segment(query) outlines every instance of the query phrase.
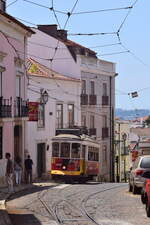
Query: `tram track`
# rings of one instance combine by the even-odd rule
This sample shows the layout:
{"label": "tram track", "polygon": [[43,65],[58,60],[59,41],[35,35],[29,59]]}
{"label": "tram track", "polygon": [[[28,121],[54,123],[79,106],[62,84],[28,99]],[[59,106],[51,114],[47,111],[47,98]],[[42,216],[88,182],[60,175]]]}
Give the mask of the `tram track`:
{"label": "tram track", "polygon": [[[122,185],[118,185],[110,188],[106,188],[102,190],[92,193],[91,194],[86,196],[85,198],[81,200],[81,202],[79,206],[76,206],[65,199],[60,199],[54,203],[53,203],[51,207],[47,204],[47,202],[42,199],[46,194],[48,190],[42,192],[42,194],[40,193],[38,197],[39,200],[42,204],[45,209],[53,218],[58,224],[62,225],[66,224],[67,225],[69,224],[74,225],[94,225],[92,224],[100,225],[91,214],[87,209],[86,206],[87,202],[93,197],[101,193],[115,189],[122,187]],[[76,194],[75,192],[74,195]]]}

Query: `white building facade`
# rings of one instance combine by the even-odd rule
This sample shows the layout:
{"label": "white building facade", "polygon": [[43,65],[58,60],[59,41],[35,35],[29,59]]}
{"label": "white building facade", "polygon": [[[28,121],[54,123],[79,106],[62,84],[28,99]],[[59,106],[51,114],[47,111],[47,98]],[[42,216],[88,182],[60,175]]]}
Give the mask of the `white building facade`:
{"label": "white building facade", "polygon": [[[51,138],[55,136],[57,129],[64,128],[70,128],[74,126],[81,126],[81,117],[80,102],[81,82],[79,79],[73,78],[68,77],[51,70],[44,66],[34,60],[30,59],[29,62],[28,74],[29,76],[28,97],[30,102],[39,102],[38,121],[29,121],[26,130],[28,137],[26,144],[27,154],[30,154],[32,159],[34,163],[33,168],[33,173],[34,177],[41,177],[45,176],[50,175],[51,165],[51,155],[52,151],[51,144]],[[41,90],[48,92],[48,100],[46,104],[41,103]]]}
{"label": "white building facade", "polygon": [[116,74],[115,69],[115,64],[113,63],[98,59],[95,52],[87,48],[67,39],[67,32],[63,30],[57,30],[57,25],[39,25],[38,29],[34,29],[35,35],[32,35],[28,43],[29,55],[30,57],[31,53],[34,58],[44,65],[62,74],[69,76],[78,78],[82,80],[82,92],[80,92],[82,119],[82,126],[87,127],[88,133],[90,135],[98,141],[100,145],[100,173],[103,179],[108,180],[113,180],[114,174],[114,154],[113,139],[114,133],[113,129],[114,123],[115,91],[115,78]]}
{"label": "white building facade", "polygon": [[94,137],[100,144],[100,173],[101,179],[106,180],[113,180],[114,174],[113,175],[114,167],[113,169],[114,160],[113,135],[114,108],[115,106],[115,75],[116,77],[115,69],[115,65],[114,63],[98,59],[95,57],[84,56],[78,55],[78,64],[80,65],[82,85],[81,101],[82,117],[81,121],[82,125],[88,127],[89,135]]}

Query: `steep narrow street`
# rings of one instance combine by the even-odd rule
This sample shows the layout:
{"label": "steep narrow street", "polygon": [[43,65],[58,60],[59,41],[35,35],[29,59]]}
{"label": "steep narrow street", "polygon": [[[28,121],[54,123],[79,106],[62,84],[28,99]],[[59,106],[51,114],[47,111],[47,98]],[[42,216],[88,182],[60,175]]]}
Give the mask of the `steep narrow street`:
{"label": "steep narrow street", "polygon": [[55,187],[45,186],[40,188],[36,188],[31,191],[24,191],[17,194],[12,197],[7,203],[7,207],[10,217],[12,221],[13,225],[26,225],[24,224],[33,225],[54,225],[58,224],[73,225],[91,225],[95,224],[104,225],[146,225],[149,223],[149,219],[146,215],[145,208],[140,199],[140,195],[134,195],[128,192],[128,188],[127,184],[105,183],[102,184],[93,182],[82,185],[74,184],[75,185],[65,184],[61,184]]}

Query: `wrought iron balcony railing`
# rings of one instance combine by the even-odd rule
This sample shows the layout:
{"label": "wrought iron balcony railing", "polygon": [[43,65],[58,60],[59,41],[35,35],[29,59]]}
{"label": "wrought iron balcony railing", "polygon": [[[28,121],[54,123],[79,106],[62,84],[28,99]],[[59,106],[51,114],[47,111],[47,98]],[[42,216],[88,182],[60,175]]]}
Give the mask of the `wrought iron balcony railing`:
{"label": "wrought iron balcony railing", "polygon": [[96,128],[91,128],[90,127],[89,132],[90,137],[92,135],[96,135]]}
{"label": "wrought iron balcony railing", "polygon": [[3,99],[3,97],[0,97],[0,118],[3,118],[12,117],[12,99],[11,98],[9,99]]}
{"label": "wrought iron balcony railing", "polygon": [[88,95],[86,94],[81,94],[81,105],[88,105]]}
{"label": "wrought iron balcony railing", "polygon": [[96,105],[97,103],[97,96],[95,95],[89,95],[89,104],[92,105]]}
{"label": "wrought iron balcony railing", "polygon": [[14,116],[17,117],[28,117],[28,110],[29,112],[28,107],[28,101],[24,100],[21,99],[23,98],[17,97],[15,101],[14,102]]}
{"label": "wrought iron balcony railing", "polygon": [[108,127],[104,127],[103,129],[102,127],[102,139],[107,138],[108,138]]}
{"label": "wrought iron balcony railing", "polygon": [[109,103],[109,97],[107,96],[102,96],[102,105],[108,105]]}

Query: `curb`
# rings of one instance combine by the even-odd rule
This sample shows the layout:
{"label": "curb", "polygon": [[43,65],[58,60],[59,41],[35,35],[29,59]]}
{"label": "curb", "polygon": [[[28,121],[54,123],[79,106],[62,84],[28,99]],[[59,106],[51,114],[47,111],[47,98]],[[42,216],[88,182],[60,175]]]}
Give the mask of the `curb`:
{"label": "curb", "polygon": [[[29,185],[31,186],[26,186],[22,187],[18,190],[14,191],[16,192],[12,194],[10,193],[6,193],[4,199],[0,200],[0,225],[12,225],[12,223],[8,214],[6,207],[6,202],[9,198],[10,196],[19,192],[24,191],[28,189],[31,189],[35,187],[34,185]],[[57,184],[53,185],[55,186],[59,185]]]}
{"label": "curb", "polygon": [[[5,200],[1,200],[0,203],[0,225],[12,225],[12,224],[7,211],[6,208],[6,198]],[[7,196],[7,199],[9,196],[11,195]]]}

